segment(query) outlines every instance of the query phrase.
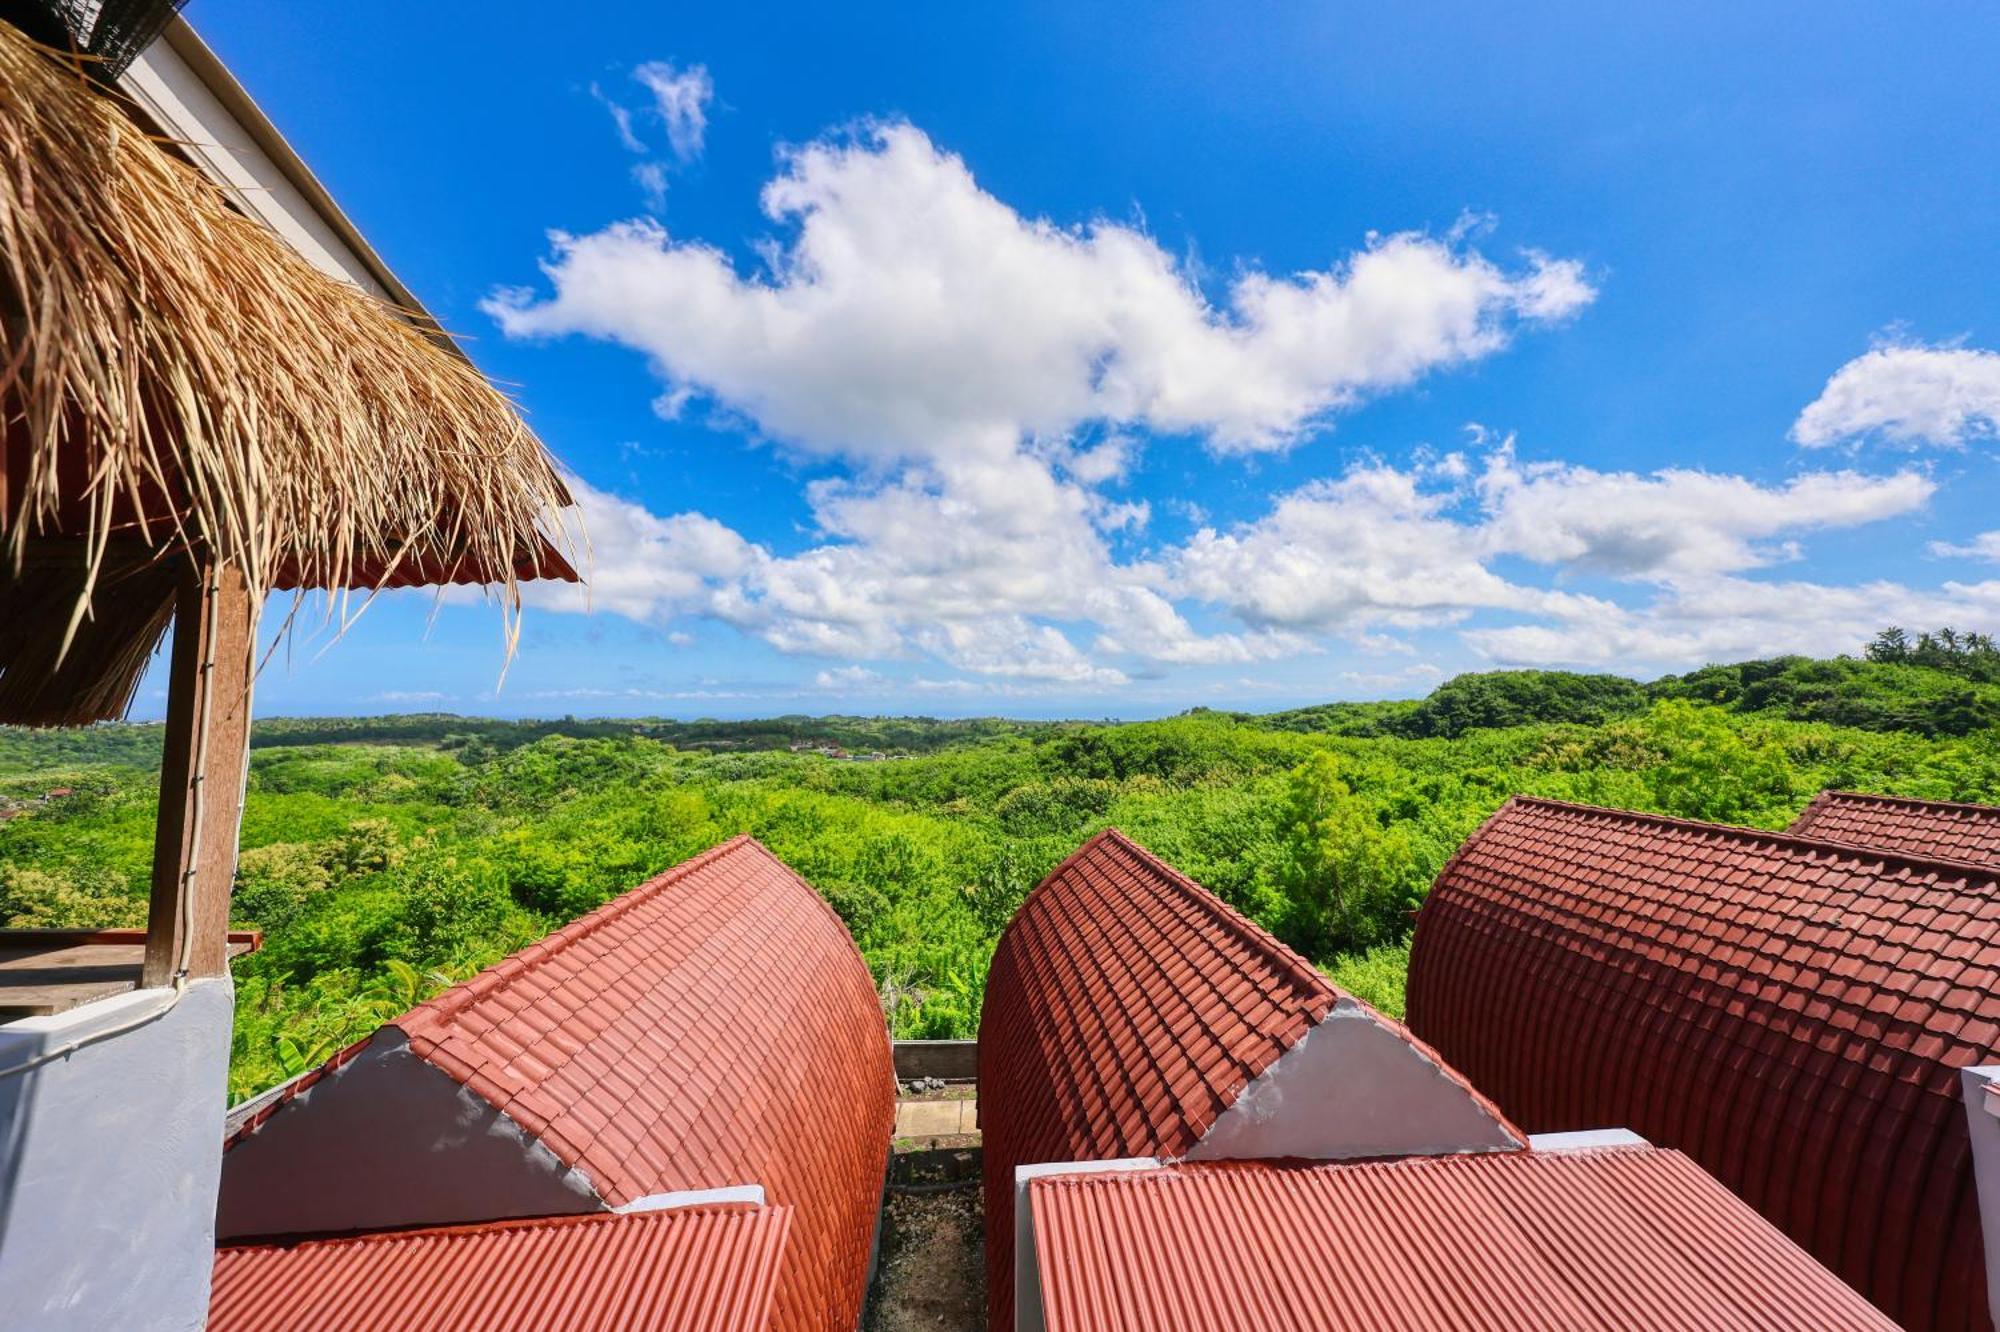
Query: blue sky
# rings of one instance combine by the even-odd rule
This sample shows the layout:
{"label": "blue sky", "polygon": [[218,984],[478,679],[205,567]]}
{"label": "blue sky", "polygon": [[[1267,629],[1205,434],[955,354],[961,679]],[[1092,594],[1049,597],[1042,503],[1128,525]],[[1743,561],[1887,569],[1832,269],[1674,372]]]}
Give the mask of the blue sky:
{"label": "blue sky", "polygon": [[596,562],[593,598],[538,589],[503,688],[500,619],[490,607],[387,596],[331,648],[307,634],[260,681],[260,712],[753,715],[796,710],[1114,716],[1421,693],[1455,671],[1530,664],[1651,673],[1781,651],[1847,651],[1884,622],[2000,628],[2000,516],[1994,513],[2000,386],[2000,18],[1961,5],[1541,6],[1526,15],[1477,6],[1039,7],[846,10],[598,4],[576,20],[535,7],[196,2],[188,13],[392,266],[510,392],[577,481]]}

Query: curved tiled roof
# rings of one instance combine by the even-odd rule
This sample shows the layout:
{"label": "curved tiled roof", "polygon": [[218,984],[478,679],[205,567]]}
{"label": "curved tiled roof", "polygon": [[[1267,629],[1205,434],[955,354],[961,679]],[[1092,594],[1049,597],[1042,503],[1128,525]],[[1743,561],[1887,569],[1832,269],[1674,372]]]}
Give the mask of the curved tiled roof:
{"label": "curved tiled roof", "polygon": [[1037,1178],[1028,1186],[1047,1332],[1149,1332],[1169,1328],[1262,1332],[1280,1328],[1429,1330],[1558,1328],[1618,1332],[1639,1328],[1757,1328],[1769,1332],[1893,1332],[1893,1324],[1678,1152],[1643,1147],[1429,1157],[1351,1164],[1245,1162]]}
{"label": "curved tiled roof", "polygon": [[[657,876],[396,1020],[413,1052],[494,1106],[567,1165],[581,1171],[609,1207],[654,1194],[761,1183],[770,1202],[797,1209],[773,1325],[788,1332],[853,1327],[858,1318],[893,1126],[896,1089],[889,1041],[871,974],[841,921],[820,895],[757,841],[735,838]],[[288,1107],[282,1099],[253,1117],[239,1138]]]}
{"label": "curved tiled roof", "polygon": [[529,1327],[558,1327],[584,1332],[764,1332],[793,1215],[786,1207],[723,1207],[496,1222],[481,1225],[384,1232],[349,1238],[222,1248],[216,1253],[208,1332],[295,1332],[309,1327],[346,1332],[512,1332]]}
{"label": "curved tiled roof", "polygon": [[1793,834],[1831,842],[1952,859],[2000,869],[2000,807],[1828,790],[1814,799],[1789,828]]}
{"label": "curved tiled roof", "polygon": [[1410,1025],[1534,1133],[1618,1125],[1688,1154],[1907,1327],[1961,1329],[1988,1327],[1976,1201],[1956,1069],[2000,1058],[2000,880],[1991,869],[1757,831],[1516,797],[1486,823],[1444,868],[1418,919],[1407,988]]}
{"label": "curved tiled roof", "polygon": [[1293,950],[1113,828],[1094,837],[1047,876],[1026,899],[998,942],[987,981],[978,1048],[990,1326],[1012,1326],[1013,1180],[1016,1165],[1147,1156],[1174,1158],[1191,1151],[1241,1092],[1346,997]]}

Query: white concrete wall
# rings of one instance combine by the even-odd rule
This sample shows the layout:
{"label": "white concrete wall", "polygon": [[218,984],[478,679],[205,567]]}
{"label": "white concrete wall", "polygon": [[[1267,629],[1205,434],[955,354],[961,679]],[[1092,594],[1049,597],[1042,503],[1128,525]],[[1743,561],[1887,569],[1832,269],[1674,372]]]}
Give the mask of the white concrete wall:
{"label": "white concrete wall", "polygon": [[1246,1087],[1187,1155],[1190,1160],[1291,1157],[1325,1159],[1517,1150],[1527,1145],[1448,1072],[1362,1004],[1342,998],[1323,1020]]}
{"label": "white concrete wall", "polygon": [[1961,1078],[1971,1146],[1984,1245],[1985,1269],[1990,1309],[1995,1314],[1996,1326],[2000,1326],[2000,1117],[1995,1117],[2000,1108],[1989,1097],[1987,1088],[2000,1083],[2000,1065],[1963,1068]]}
{"label": "white concrete wall", "polygon": [[603,1211],[598,1193],[582,1173],[566,1166],[510,1118],[410,1051],[401,1031],[384,1027],[367,1049],[300,1092],[224,1156],[216,1229],[225,1240]]}
{"label": "white concrete wall", "polygon": [[[233,1003],[231,983],[220,978],[194,982],[171,1008],[172,990],[144,990],[0,1028],[0,1327],[83,1332],[114,1328],[199,1329],[205,1320],[213,1260],[213,1203],[219,1174]],[[18,1074],[3,1075],[47,1052],[164,1009],[164,1015]]]}

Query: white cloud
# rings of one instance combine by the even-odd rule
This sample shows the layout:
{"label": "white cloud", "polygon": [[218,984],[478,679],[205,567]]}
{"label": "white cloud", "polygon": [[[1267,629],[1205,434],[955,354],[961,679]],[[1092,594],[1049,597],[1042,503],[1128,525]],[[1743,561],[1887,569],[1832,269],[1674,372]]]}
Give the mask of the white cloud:
{"label": "white cloud", "polygon": [[[893,687],[862,662],[932,660],[959,678],[910,677],[893,688],[985,691],[1126,688],[1141,662],[1213,667],[1318,651],[1331,636],[1376,650],[1406,649],[1411,632],[1450,625],[1495,661],[1688,662],[1706,655],[1850,647],[1885,622],[1963,622],[1989,586],[1835,588],[1742,576],[1798,556],[1804,538],[1920,510],[1935,490],[1922,473],[1811,472],[1776,484],[1683,468],[1636,474],[1520,460],[1510,444],[1474,433],[1483,461],[1422,452],[1405,468],[1371,462],[1283,493],[1253,522],[1201,529],[1181,545],[1149,544],[1153,502],[1198,515],[1193,497],[1106,495],[1181,435],[1226,454],[1285,449],[1358,401],[1496,352],[1523,327],[1568,318],[1596,295],[1580,264],[1531,252],[1506,267],[1470,248],[1471,231],[1379,236],[1322,269],[1280,276],[1244,269],[1213,298],[1192,270],[1136,226],[1101,219],[1076,227],[1023,216],[980,188],[964,164],[908,125],[893,123],[789,153],[763,193],[764,212],[783,230],[748,271],[721,250],[644,219],[554,241],[546,294],[498,293],[486,307],[511,337],[594,336],[642,351],[663,385],[655,409],[673,419],[693,400],[836,470],[806,487],[812,526],[801,549],[782,554],[698,513],[664,516],[578,483],[597,553],[597,606],[663,626],[691,614],[720,620],[784,652],[834,658],[814,685],[850,691]],[[1348,673],[1349,683],[1386,688],[1436,671],[1420,660],[1402,672]],[[1635,605],[1563,587],[1584,577],[1640,589]],[[542,603],[577,608],[576,593],[535,591]]]}
{"label": "white cloud", "polygon": [[849,692],[869,691],[880,687],[886,683],[883,676],[871,669],[856,664],[818,671],[814,678],[815,688],[826,691]]}
{"label": "white cloud", "polygon": [[1988,531],[1976,535],[1965,543],[1953,543],[1942,541],[1932,541],[1928,547],[1929,553],[1940,558],[1954,558],[1978,560],[2000,564],[2000,531]]}
{"label": "white cloud", "polygon": [[634,153],[645,153],[648,147],[636,134],[631,110],[605,94],[598,84],[592,83],[589,90],[592,97],[603,106],[611,118],[622,146],[628,151]]}
{"label": "white cloud", "polygon": [[2000,434],[2000,353],[1969,348],[1892,344],[1879,346],[1844,365],[1831,377],[1817,399],[1802,411],[1790,433],[1800,446],[1819,447],[1865,437],[1877,437],[1889,443],[1913,448],[1924,445],[1957,449],[1972,439]]}
{"label": "white cloud", "polygon": [[764,554],[725,525],[693,512],[661,517],[573,476],[567,477],[589,545],[586,585],[541,581],[523,584],[524,600],[533,607],[572,612],[603,610],[642,622],[664,622],[684,612],[706,608],[716,583],[744,576]]}
{"label": "white cloud", "polygon": [[1910,470],[1879,478],[1848,471],[1803,474],[1780,486],[1764,486],[1743,477],[1672,468],[1648,474],[1608,473],[1566,463],[1520,464],[1510,446],[1491,452],[1476,486],[1487,513],[1482,544],[1488,552],[1516,554],[1542,564],[1622,578],[1645,578],[1743,570],[1795,558],[1795,544],[1769,542],[1779,535],[1860,525],[1920,510],[1937,489],[1929,479]]}
{"label": "white cloud", "polygon": [[1949,583],[1931,591],[1886,580],[1844,587],[1801,581],[1770,582],[1723,576],[1670,587],[1650,603],[1634,608],[1608,607],[1599,614],[1558,624],[1534,624],[1467,631],[1468,644],[1500,664],[1532,666],[1607,666],[1631,673],[1684,668],[1694,664],[1790,654],[1827,655],[1853,652],[1886,624],[1992,623],[2000,619],[2000,581]]}
{"label": "white cloud", "polygon": [[1410,232],[1377,238],[1331,267],[1281,277],[1247,270],[1232,282],[1224,306],[1212,305],[1183,266],[1140,229],[1104,220],[1076,228],[1024,217],[979,188],[965,165],[908,124],[872,126],[850,141],[817,143],[789,155],[762,195],[768,216],[794,229],[788,244],[769,248],[766,269],[745,276],[718,248],[674,237],[652,220],[625,222],[587,236],[559,236],[545,271],[554,293],[542,301],[504,292],[486,306],[513,337],[585,333],[642,350],[671,388],[695,388],[798,447],[880,463],[1011,454],[1028,438],[1061,438],[1094,421],[1203,435],[1218,450],[1276,449],[1361,397],[1497,351],[1518,325],[1567,317],[1594,295],[1577,262],[1532,254],[1512,274],[1465,247]]}
{"label": "white cloud", "polygon": [[1282,631],[1357,634],[1379,627],[1406,629],[1452,622],[1475,610],[1574,613],[1589,608],[1583,599],[1515,584],[1489,570],[1481,528],[1450,512],[1460,496],[1454,489],[1426,487],[1415,472],[1374,464],[1353,469],[1341,478],[1315,482],[1278,498],[1268,516],[1224,534],[1204,527],[1173,559],[1174,587],[1183,594],[1222,607],[1249,625]]}
{"label": "white cloud", "polygon": [[682,69],[667,61],[649,61],[635,68],[632,76],[652,94],[654,112],[665,129],[672,152],[683,163],[702,155],[707,125],[707,108],[714,95],[713,83],[705,66],[698,64]]}
{"label": "white cloud", "polygon": [[633,180],[639,185],[647,200],[649,206],[656,211],[664,207],[668,184],[666,168],[658,162],[648,161],[633,165],[631,172]]}

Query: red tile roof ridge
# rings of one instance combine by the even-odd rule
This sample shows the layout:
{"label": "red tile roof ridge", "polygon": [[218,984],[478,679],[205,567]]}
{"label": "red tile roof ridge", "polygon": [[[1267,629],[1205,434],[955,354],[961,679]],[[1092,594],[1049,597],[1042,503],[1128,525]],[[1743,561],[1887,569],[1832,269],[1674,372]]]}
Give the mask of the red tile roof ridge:
{"label": "red tile roof ridge", "polygon": [[[282,1091],[224,1139],[225,1152],[254,1133],[300,1095],[362,1052],[383,1031],[393,1029],[412,1041],[412,1052],[425,1059],[437,1042],[428,1029],[445,1026],[475,1000],[500,992],[534,965],[538,965],[610,923],[670,885],[744,847],[755,846],[797,880],[796,873],[752,835],[743,832],[617,895],[605,904],[421,1003],[347,1046],[320,1065],[283,1086]],[[813,900],[837,921],[837,914],[819,893],[806,885]],[[532,1138],[541,1138],[540,1129],[523,1123]],[[841,933],[853,943],[843,923]]]}
{"label": "red tile roof ridge", "polygon": [[1820,791],[1807,806],[1806,811],[1837,800],[1856,800],[1878,802],[1935,809],[1945,809],[1985,815],[2000,819],[2000,806],[1973,802],[1940,800],[1904,795],[1830,788]]}
{"label": "red tile roof ridge", "polygon": [[1264,955],[1304,988],[1324,990],[1328,1004],[1313,1015],[1315,1024],[1341,999],[1360,1000],[1338,986],[1289,946],[1166,860],[1115,826],[1108,826],[1089,839],[1044,876],[1017,909],[999,938],[1003,941],[1023,917],[1028,904],[1062,877],[1063,872],[1102,843],[1111,842],[1142,858],[1149,867],[1160,871],[1183,893],[1188,903]]}
{"label": "red tile roof ridge", "polygon": [[448,1023],[473,1002],[504,990],[522,973],[556,956],[688,876],[740,850],[753,846],[780,864],[784,864],[751,834],[741,833],[614,896],[609,901],[463,981],[414,1006],[410,1011],[388,1023],[415,1037],[412,1027]]}
{"label": "red tile roof ridge", "polygon": [[1971,873],[1981,878],[2000,880],[2000,870],[1975,861],[1880,848],[1855,843],[1823,839],[1792,832],[1693,819],[1521,794],[1516,794],[1478,828],[1440,872],[1440,878],[1506,809],[1518,803],[1581,813],[1611,816],[1629,821],[1729,837],[1736,840],[1754,839],[1812,851],[1834,854],[1849,860],[1866,859],[1920,871],[1939,869]]}
{"label": "red tile roof ridge", "polygon": [[707,1202],[680,1206],[628,1212],[603,1211],[501,1219],[491,1221],[427,1226],[413,1226],[333,1234],[311,1234],[277,1237],[261,1237],[247,1243],[217,1243],[218,1251],[238,1252],[284,1250],[306,1246],[346,1246],[420,1238],[428,1239],[527,1230],[556,1230],[569,1227],[620,1223],[642,1219],[678,1218],[713,1212],[790,1212],[792,1206],[741,1202]]}

